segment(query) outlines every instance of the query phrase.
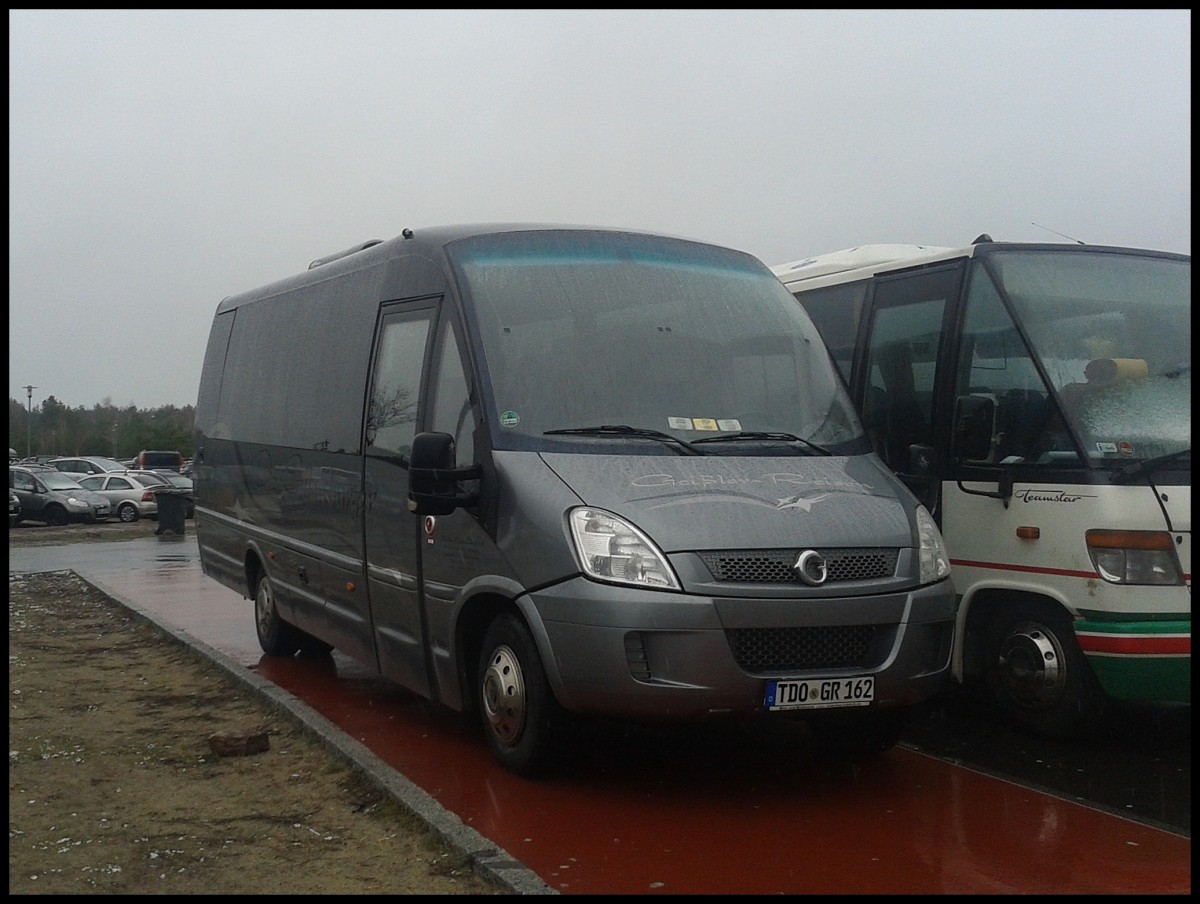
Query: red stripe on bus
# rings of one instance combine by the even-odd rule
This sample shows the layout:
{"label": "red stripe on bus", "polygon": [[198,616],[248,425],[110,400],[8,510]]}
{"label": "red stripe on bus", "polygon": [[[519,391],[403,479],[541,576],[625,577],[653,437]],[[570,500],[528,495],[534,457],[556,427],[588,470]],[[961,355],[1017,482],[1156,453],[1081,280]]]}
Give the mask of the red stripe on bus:
{"label": "red stripe on bus", "polygon": [[[1084,578],[1089,579],[1099,579],[1099,575],[1095,572],[1050,568],[1044,567],[955,559],[951,558],[951,564],[963,567],[972,567],[1008,571]],[[1184,583],[1190,585],[1192,576],[1190,572],[1183,574]]]}
{"label": "red stripe on bus", "polygon": [[952,566],[972,567],[1029,573],[1047,574],[1061,576],[1078,577],[1092,579],[1098,579],[1099,575],[1094,572],[1049,568],[1044,567],[962,560],[951,558]]}
{"label": "red stripe on bus", "polygon": [[1082,650],[1086,653],[1137,654],[1144,655],[1190,655],[1190,636],[1138,635],[1099,635],[1080,633],[1077,637]]}

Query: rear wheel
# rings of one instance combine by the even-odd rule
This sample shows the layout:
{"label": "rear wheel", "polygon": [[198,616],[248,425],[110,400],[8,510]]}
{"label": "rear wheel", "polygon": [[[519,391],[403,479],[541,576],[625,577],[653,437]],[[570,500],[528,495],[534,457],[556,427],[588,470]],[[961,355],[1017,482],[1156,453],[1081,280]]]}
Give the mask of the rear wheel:
{"label": "rear wheel", "polygon": [[257,636],[262,650],[269,655],[285,657],[293,656],[301,648],[301,638],[299,632],[279,615],[272,583],[264,571],[259,575],[255,593],[255,620]]}
{"label": "rear wheel", "polygon": [[1094,731],[1107,706],[1103,692],[1076,640],[1069,615],[1026,602],[1005,609],[992,620],[984,639],[984,678],[990,702],[1010,721],[1021,728],[1049,738],[1083,737]]}
{"label": "rear wheel", "polygon": [[488,744],[495,758],[509,771],[524,777],[537,777],[545,772],[557,745],[564,715],[550,687],[534,640],[523,620],[513,613],[502,613],[493,619],[485,634],[479,662],[477,690],[482,727]]}
{"label": "rear wheel", "polygon": [[117,513],[119,521],[123,523],[132,523],[138,521],[140,517],[140,513],[136,505],[132,503],[123,503],[118,508]]}
{"label": "rear wheel", "polygon": [[56,505],[50,505],[45,508],[43,514],[45,523],[50,526],[65,526],[70,522],[66,511],[62,506]]}

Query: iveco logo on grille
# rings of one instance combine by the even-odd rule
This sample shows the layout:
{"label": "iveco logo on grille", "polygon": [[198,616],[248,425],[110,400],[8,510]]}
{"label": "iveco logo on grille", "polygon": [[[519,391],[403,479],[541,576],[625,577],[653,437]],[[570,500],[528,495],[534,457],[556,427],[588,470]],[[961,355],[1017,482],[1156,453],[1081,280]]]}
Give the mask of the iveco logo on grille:
{"label": "iveco logo on grille", "polygon": [[792,567],[796,574],[804,583],[814,586],[823,584],[827,578],[827,565],[821,554],[812,549],[801,552]]}

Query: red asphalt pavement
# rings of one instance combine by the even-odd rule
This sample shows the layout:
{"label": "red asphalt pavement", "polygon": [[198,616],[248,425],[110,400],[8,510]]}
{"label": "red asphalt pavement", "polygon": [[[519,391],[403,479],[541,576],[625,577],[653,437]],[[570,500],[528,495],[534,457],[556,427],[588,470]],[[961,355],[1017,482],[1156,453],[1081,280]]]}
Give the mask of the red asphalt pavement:
{"label": "red asphalt pavement", "polygon": [[251,603],[201,574],[194,535],[110,543],[10,549],[10,572],[69,569],[233,659],[305,702],[439,802],[468,826],[521,861],[553,890],[567,894],[1190,894],[1190,839],[899,747],[867,763],[841,765],[811,758],[794,727],[748,732],[710,728],[669,735],[639,729],[594,727],[576,744],[568,773],[542,782],[523,781],[502,770],[461,716],[417,698],[336,653],[332,662],[264,658],[255,639]]}

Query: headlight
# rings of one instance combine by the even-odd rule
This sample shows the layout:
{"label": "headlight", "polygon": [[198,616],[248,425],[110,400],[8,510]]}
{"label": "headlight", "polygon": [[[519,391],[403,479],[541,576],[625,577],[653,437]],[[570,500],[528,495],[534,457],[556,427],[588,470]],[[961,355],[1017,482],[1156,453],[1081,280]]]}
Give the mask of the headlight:
{"label": "headlight", "polygon": [[1089,530],[1086,534],[1086,542],[1091,560],[1099,575],[1108,582],[1120,584],[1145,585],[1179,585],[1184,583],[1171,535],[1161,531],[1133,531]]}
{"label": "headlight", "polygon": [[77,509],[87,510],[91,507],[87,503],[74,497],[67,497],[66,501],[69,507]]}
{"label": "headlight", "polygon": [[591,578],[602,581],[636,586],[680,590],[680,586],[664,556],[647,536],[627,521],[611,513],[594,508],[583,507],[570,510],[569,518],[575,550],[585,572]]}
{"label": "headlight", "polygon": [[948,577],[950,573],[950,561],[948,552],[941,534],[933,518],[923,505],[917,505],[916,516],[920,546],[920,563],[919,582],[923,585],[933,583]]}

